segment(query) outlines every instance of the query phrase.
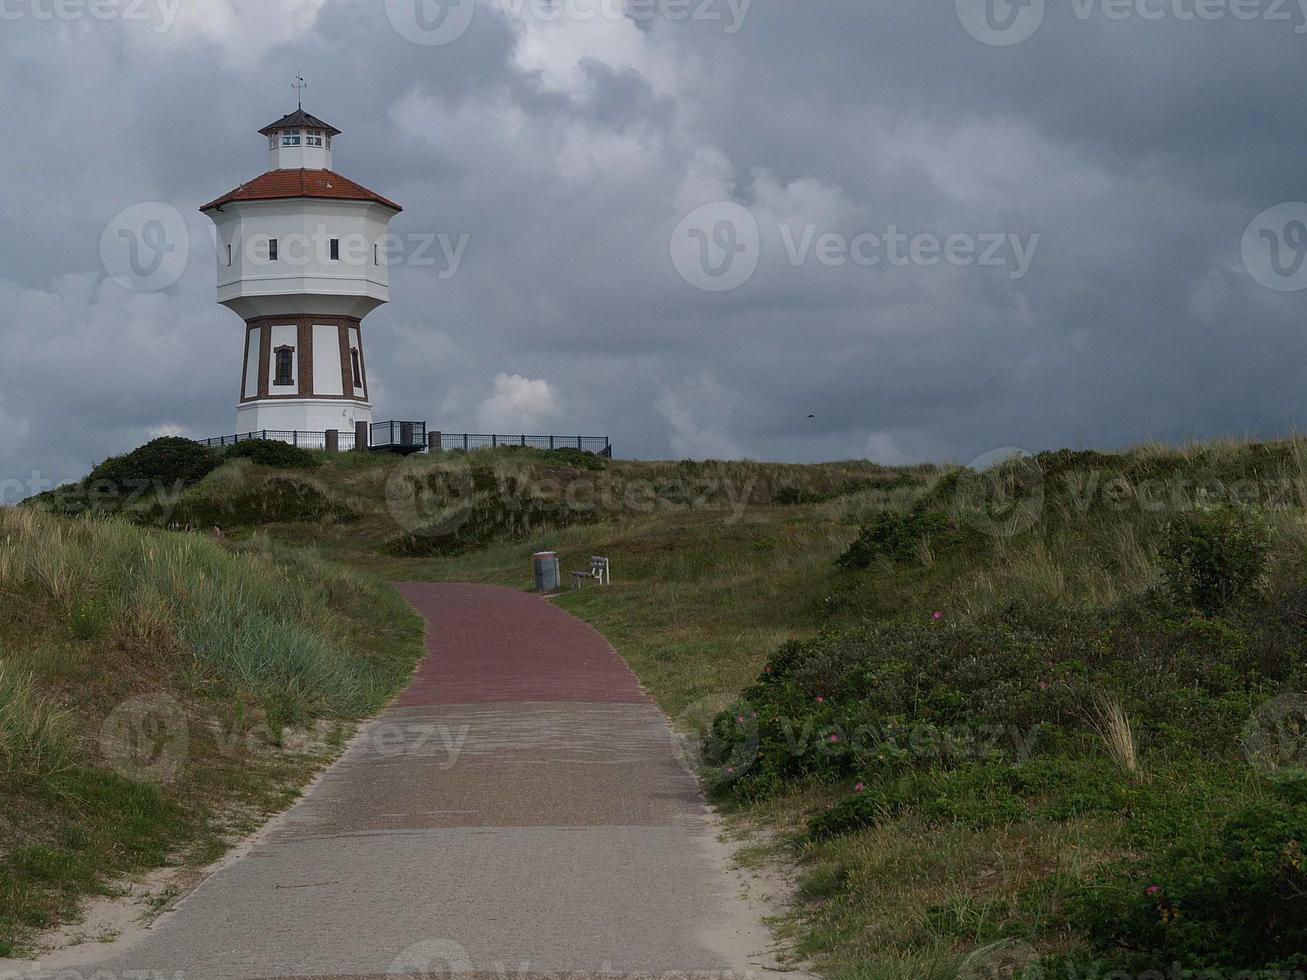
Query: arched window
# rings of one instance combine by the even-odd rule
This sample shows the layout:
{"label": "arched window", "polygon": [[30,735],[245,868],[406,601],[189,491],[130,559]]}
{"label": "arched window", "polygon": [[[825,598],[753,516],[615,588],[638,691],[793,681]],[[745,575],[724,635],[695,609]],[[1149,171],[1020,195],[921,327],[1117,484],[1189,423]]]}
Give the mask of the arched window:
{"label": "arched window", "polygon": [[282,346],[275,349],[275,373],[274,384],[278,386],[288,386],[294,384],[293,370],[294,356],[294,348],[289,346]]}

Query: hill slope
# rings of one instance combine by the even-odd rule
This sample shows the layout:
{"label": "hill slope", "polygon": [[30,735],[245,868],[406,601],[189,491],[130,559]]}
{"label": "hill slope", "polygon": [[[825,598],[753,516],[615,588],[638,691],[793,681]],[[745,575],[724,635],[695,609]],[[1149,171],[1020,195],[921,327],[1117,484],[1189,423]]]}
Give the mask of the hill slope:
{"label": "hill slope", "polygon": [[231,547],[202,536],[143,530],[117,520],[61,519],[30,508],[0,508],[0,796],[0,958],[24,950],[36,932],[72,916],[83,894],[114,891],[116,878],[165,864],[204,864],[269,813],[283,808],[312,773],[334,755],[352,721],[375,710],[405,679],[421,651],[421,624],[385,583],[332,564],[311,552],[275,547],[266,538]]}
{"label": "hill slope", "polygon": [[702,463],[639,464],[510,451],[405,461],[349,455],[301,471],[228,463],[170,501],[146,498],[128,507],[138,521],[214,520],[234,534],[316,543],[329,555],[393,578],[482,581],[529,587],[531,553],[557,549],[570,570],[603,553],[613,562],[615,586],[565,594],[558,600],[605,631],[674,719],[701,738],[703,775],[718,799],[745,819],[779,832],[777,848],[803,865],[802,900],[788,925],[800,949],[832,976],[913,978],[1021,970],[1038,955],[1045,975],[1083,975],[1087,969],[1298,969],[1307,942],[1303,871],[1304,653],[1307,649],[1307,446],[1289,443],[1142,448],[1121,455],[1055,452],[978,475],[946,469],[889,470],[860,463],[805,467]]}

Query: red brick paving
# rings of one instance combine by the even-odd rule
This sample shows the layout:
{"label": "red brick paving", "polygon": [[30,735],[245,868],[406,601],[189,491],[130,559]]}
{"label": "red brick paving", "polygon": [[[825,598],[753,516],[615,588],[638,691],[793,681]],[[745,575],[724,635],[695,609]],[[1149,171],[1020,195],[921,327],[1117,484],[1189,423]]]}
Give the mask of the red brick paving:
{"label": "red brick paving", "polygon": [[426,645],[429,653],[419,666],[413,684],[398,700],[398,706],[532,702],[647,703],[648,699],[634,674],[600,633],[538,596],[491,586],[399,582],[397,589],[427,619]]}

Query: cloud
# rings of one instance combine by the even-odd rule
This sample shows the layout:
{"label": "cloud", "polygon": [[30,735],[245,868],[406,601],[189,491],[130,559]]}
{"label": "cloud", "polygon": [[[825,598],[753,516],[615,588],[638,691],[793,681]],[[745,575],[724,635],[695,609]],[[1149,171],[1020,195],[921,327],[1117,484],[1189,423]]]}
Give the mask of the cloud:
{"label": "cloud", "polygon": [[895,437],[889,433],[878,432],[871,435],[867,442],[865,451],[868,459],[883,466],[897,466],[904,465],[910,462],[909,457],[901,450]]}
{"label": "cloud", "polygon": [[692,459],[733,459],[744,455],[743,448],[727,435],[725,428],[732,405],[731,395],[706,370],[676,390],[665,389],[654,405],[670,426],[669,443],[674,457]]}
{"label": "cloud", "polygon": [[501,373],[495,377],[492,394],[480,402],[476,412],[477,423],[483,432],[508,434],[517,433],[538,434],[558,417],[561,411],[555,389],[548,381],[541,379],[532,380],[521,376]]}
{"label": "cloud", "polygon": [[[1307,146],[1293,98],[1307,80],[1300,37],[1285,23],[1079,21],[1060,7],[1026,43],[1002,51],[976,42],[959,24],[953,5],[831,0],[821,6],[758,0],[733,32],[706,18],[573,16],[568,10],[623,10],[620,2],[483,0],[465,36],[443,47],[414,45],[391,26],[383,4],[340,0],[184,2],[170,30],[121,18],[7,19],[0,34],[0,87],[26,96],[0,101],[0,219],[14,232],[0,241],[0,474],[80,476],[93,461],[174,428],[199,436],[233,431],[241,323],[214,302],[213,247],[198,205],[263,171],[267,144],[253,131],[295,106],[290,83],[301,68],[309,79],[305,107],[345,131],[335,145],[335,168],[406,206],[391,227],[400,236],[469,236],[456,276],[410,262],[392,268],[392,302],[367,318],[364,335],[378,418],[422,418],[442,430],[558,427],[562,434],[610,434],[619,455],[968,460],[995,447],[1117,446],[1147,439],[1286,433],[1307,414],[1297,367],[1307,359],[1300,295],[1271,293],[1241,270],[1238,245],[1250,219],[1275,203],[1300,199]],[[796,263],[780,234],[851,237],[895,227],[909,233],[1040,235],[1028,276],[975,266],[823,264],[816,246]],[[115,213],[144,201],[164,201],[189,218],[192,256],[180,281],[160,294],[131,293],[105,278],[98,241]],[[685,282],[672,262],[671,233],[693,209],[724,200],[749,208],[761,229],[757,270],[738,290],[712,295]]]}

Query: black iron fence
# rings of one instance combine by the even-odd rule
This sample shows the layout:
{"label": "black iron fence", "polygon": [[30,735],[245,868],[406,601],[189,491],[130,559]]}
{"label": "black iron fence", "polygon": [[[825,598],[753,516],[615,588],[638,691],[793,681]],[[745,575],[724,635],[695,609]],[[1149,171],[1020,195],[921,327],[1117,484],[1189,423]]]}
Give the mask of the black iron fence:
{"label": "black iron fence", "polygon": [[375,449],[423,450],[427,448],[426,422],[406,421],[391,421],[387,422],[375,423],[371,426],[371,439],[370,446]]}
{"label": "black iron fence", "polygon": [[[289,430],[264,429],[249,432],[197,440],[201,444],[210,448],[221,448],[252,440],[271,440],[285,442],[300,448],[314,450],[327,450],[327,433],[323,431]],[[337,447],[341,452],[355,449],[355,433],[351,430],[339,430]]]}
{"label": "black iron fence", "polygon": [[[371,424],[369,447],[373,449],[399,451],[471,451],[517,446],[548,450],[572,448],[606,457],[612,457],[610,437],[592,436],[515,435],[428,432],[426,423],[417,421],[385,421]],[[228,447],[244,441],[259,439],[282,441],[303,449],[349,451],[356,448],[356,434],[353,430],[343,429],[333,433],[318,431],[265,429],[198,440],[201,444],[211,448]]]}
{"label": "black iron fence", "polygon": [[611,458],[612,449],[609,437],[587,436],[504,435],[496,434],[438,433],[440,440],[437,449],[470,451],[503,447],[518,446],[549,450],[573,448]]}

